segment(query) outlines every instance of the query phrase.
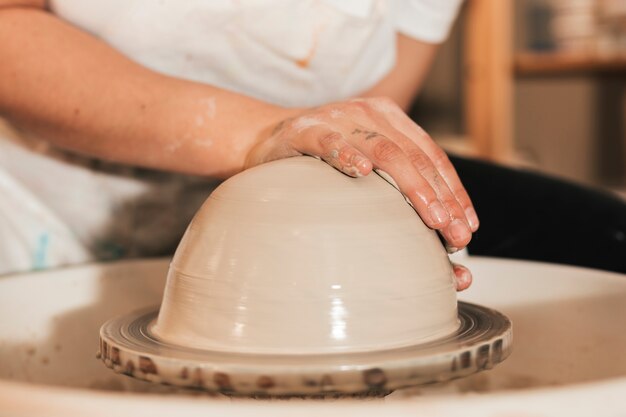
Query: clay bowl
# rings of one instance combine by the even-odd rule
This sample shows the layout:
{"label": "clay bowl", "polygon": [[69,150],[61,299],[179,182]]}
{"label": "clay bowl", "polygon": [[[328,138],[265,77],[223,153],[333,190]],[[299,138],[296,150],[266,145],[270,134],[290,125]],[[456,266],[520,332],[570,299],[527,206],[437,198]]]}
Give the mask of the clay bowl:
{"label": "clay bowl", "polygon": [[[101,333],[101,352],[106,364],[117,371],[153,381],[229,392],[282,394],[387,390],[397,387],[459,377],[492,366],[508,355],[511,338],[511,323],[498,312],[473,305],[457,303],[452,268],[442,244],[393,186],[376,174],[356,179],[343,175],[325,163],[310,157],[297,157],[264,164],[244,172],[222,183],[209,197],[190,224],[171,263],[160,311],[143,311],[112,320],[103,326]],[[125,363],[139,363],[139,369],[125,367]]]}

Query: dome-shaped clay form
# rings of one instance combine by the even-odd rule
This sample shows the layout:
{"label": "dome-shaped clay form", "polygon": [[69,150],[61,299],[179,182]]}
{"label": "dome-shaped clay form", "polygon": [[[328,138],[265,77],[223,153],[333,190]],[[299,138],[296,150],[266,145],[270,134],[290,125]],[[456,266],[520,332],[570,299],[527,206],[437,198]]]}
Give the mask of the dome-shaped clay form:
{"label": "dome-shaped clay form", "polygon": [[151,330],[158,339],[170,344],[215,351],[289,354],[371,351],[424,343],[454,333],[459,325],[453,274],[447,255],[436,234],[425,226],[414,210],[394,187],[374,173],[362,178],[349,178],[325,163],[310,157],[295,157],[269,163],[250,169],[227,180],[212,193],[188,227],[171,264],[160,313]]}

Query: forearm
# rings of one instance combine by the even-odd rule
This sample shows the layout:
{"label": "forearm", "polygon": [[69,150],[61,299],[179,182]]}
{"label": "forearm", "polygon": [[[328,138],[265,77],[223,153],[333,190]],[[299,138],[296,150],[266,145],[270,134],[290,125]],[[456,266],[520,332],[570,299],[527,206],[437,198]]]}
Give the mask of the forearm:
{"label": "forearm", "polygon": [[194,174],[226,177],[243,169],[247,151],[262,132],[288,115],[289,111],[211,86],[181,80],[155,73],[133,62],[104,43],[41,10],[23,8],[0,9],[0,113],[22,129],[28,130],[63,148],[105,159],[141,166]]}

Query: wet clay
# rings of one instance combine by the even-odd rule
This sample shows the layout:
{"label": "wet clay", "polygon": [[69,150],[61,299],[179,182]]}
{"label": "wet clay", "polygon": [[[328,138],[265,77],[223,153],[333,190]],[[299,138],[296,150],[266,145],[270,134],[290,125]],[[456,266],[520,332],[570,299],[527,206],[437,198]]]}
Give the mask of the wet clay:
{"label": "wet clay", "polygon": [[215,351],[284,354],[359,352],[407,346],[434,340],[453,333],[459,326],[453,272],[445,250],[432,230],[428,229],[398,191],[375,173],[362,178],[351,178],[312,157],[294,157],[258,166],[229,179],[212,193],[190,224],[171,264],[161,310],[152,332],[158,339],[176,345]]}
{"label": "wet clay", "polygon": [[377,174],[352,179],[313,157],[295,157],[261,165],[229,179],[214,191],[192,220],[171,262],[160,311],[153,307],[109,320],[100,330],[100,359],[116,372],[152,382],[239,395],[384,394],[401,387],[445,381],[491,368],[508,356],[511,348],[511,322],[500,313],[477,305],[457,303],[454,276],[446,251],[433,231],[427,228],[399,191]]}

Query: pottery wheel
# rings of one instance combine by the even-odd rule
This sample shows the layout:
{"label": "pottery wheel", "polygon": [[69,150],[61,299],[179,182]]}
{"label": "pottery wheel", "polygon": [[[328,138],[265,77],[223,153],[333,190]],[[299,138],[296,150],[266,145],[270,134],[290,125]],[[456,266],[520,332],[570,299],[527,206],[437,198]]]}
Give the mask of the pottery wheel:
{"label": "pottery wheel", "polygon": [[466,376],[489,368],[505,359],[511,351],[512,329],[509,319],[497,311],[473,304],[458,302],[460,326],[456,332],[441,339],[422,344],[393,349],[354,353],[304,354],[282,355],[233,353],[201,350],[163,343],[152,335],[151,326],[157,318],[158,310],[153,308],[112,319],[102,326],[100,334],[100,355],[105,365],[117,372],[148,381],[185,387],[242,395],[259,394],[279,395],[335,393],[385,392],[404,387],[444,381]]}

